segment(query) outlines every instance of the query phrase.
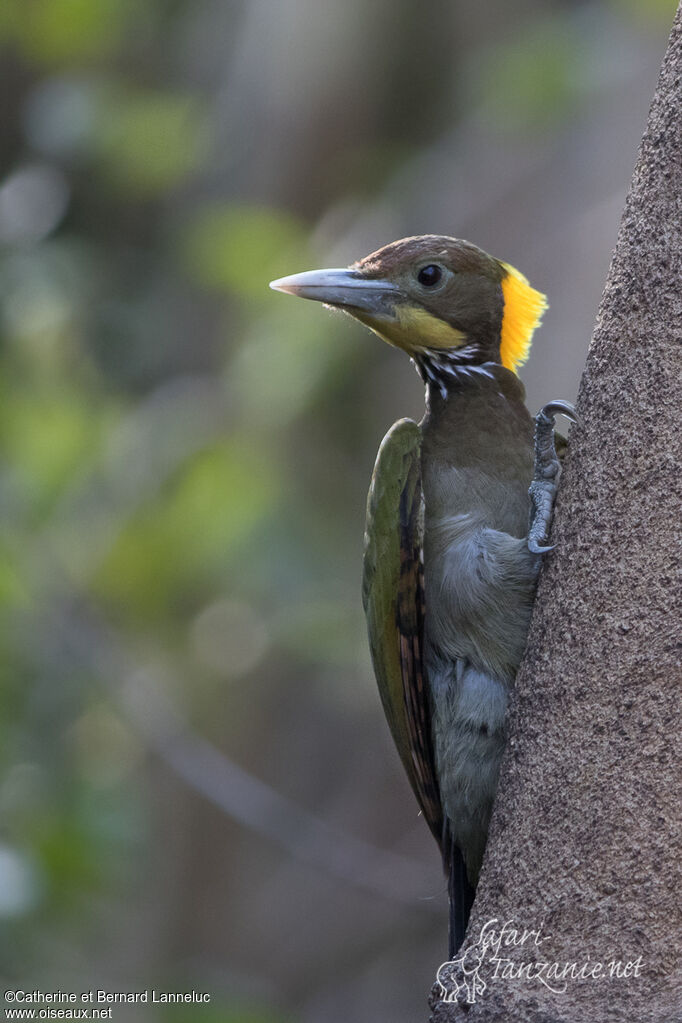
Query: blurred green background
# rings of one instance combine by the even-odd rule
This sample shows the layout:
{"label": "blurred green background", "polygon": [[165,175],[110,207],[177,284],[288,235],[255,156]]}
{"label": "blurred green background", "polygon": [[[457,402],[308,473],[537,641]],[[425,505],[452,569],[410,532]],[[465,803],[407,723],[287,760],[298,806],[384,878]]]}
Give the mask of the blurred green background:
{"label": "blurred green background", "polygon": [[268,291],[270,278],[316,266],[342,265],[406,233],[438,232],[464,236],[520,267],[552,303],[523,376],[533,410],[550,397],[574,397],[638,144],[675,6],[673,0],[576,2],[433,0],[427,6],[403,0],[2,0],[0,7],[1,484],[0,595],[2,602],[0,909],[2,987],[121,991],[193,988],[211,992],[209,1008],[115,1008],[114,1018],[182,1023],[326,1023],[370,1019],[401,1023],[426,1017],[425,996],[446,950],[446,901],[437,850],[421,821],[389,739],[369,666],[359,592],[365,495],[378,442],[396,417],[421,414],[422,388],[409,362],[349,320]]}

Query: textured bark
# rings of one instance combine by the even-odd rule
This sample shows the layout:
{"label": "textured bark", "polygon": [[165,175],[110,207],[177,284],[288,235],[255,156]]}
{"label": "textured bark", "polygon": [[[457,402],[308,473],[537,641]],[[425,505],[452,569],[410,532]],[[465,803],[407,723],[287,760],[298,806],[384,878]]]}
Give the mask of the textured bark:
{"label": "textured bark", "polygon": [[551,536],[557,546],[543,568],[526,655],[519,674],[510,719],[510,733],[484,868],[465,945],[476,943],[482,926],[492,918],[542,932],[543,942],[501,947],[499,955],[517,964],[542,962],[587,964],[641,961],[634,977],[568,980],[566,992],[556,994],[541,982],[504,979],[489,947],[479,970],[486,987],[469,1007],[439,1001],[435,987],[432,995],[433,1021],[522,1021],[526,1023],[672,1023],[682,1020],[680,949],[682,895],[680,722],[680,513],[682,506],[679,406],[682,375],[682,6],[677,14],[628,197],[578,399],[581,426],[573,429]]}

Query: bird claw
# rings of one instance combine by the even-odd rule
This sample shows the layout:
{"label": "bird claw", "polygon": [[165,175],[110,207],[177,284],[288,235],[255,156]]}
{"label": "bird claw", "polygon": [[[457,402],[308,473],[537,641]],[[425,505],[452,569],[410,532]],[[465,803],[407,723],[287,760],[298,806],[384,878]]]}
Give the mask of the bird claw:
{"label": "bird claw", "polygon": [[532,553],[541,555],[542,554],[550,552],[554,550],[556,545],[540,545],[533,539],[529,537],[528,542],[528,548]]}
{"label": "bird claw", "polygon": [[531,504],[530,526],[528,537],[528,548],[532,553],[541,555],[553,551],[554,545],[546,545],[549,534],[557,488],[557,482],[560,466],[554,443],[554,417],[558,414],[563,415],[573,423],[579,422],[574,406],[570,403],[562,400],[554,400],[544,405],[535,418],[535,458],[534,477],[529,489]]}
{"label": "bird claw", "polygon": [[564,400],[556,399],[545,404],[538,414],[538,416],[542,415],[546,418],[551,418],[553,423],[553,419],[558,413],[564,416],[570,421],[575,424],[579,424],[580,421],[575,408],[573,404]]}

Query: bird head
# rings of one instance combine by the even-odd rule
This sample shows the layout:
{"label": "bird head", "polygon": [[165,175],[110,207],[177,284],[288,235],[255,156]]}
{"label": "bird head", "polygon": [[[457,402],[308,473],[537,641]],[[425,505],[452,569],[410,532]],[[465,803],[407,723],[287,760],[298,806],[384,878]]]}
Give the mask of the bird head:
{"label": "bird head", "polygon": [[448,359],[472,365],[494,362],[513,370],[527,358],[532,336],[547,306],[545,296],[531,287],[525,277],[509,265],[494,258],[469,242],[444,236],[427,235],[396,240],[346,268],[309,271],[272,281],[271,288],[317,301],[351,314],[389,343],[406,351],[418,363],[421,358]]}

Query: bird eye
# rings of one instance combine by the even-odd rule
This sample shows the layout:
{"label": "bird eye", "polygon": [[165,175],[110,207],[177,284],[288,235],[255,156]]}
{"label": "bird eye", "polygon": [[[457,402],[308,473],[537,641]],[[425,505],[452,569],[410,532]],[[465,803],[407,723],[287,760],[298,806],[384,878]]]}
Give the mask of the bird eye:
{"label": "bird eye", "polygon": [[441,268],[437,265],[433,264],[429,264],[421,269],[417,276],[419,283],[426,287],[431,287],[435,285],[441,280],[442,274]]}

